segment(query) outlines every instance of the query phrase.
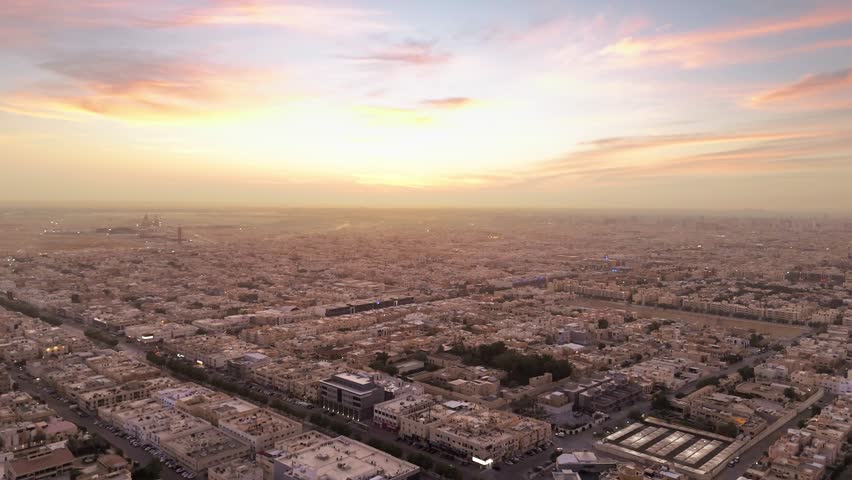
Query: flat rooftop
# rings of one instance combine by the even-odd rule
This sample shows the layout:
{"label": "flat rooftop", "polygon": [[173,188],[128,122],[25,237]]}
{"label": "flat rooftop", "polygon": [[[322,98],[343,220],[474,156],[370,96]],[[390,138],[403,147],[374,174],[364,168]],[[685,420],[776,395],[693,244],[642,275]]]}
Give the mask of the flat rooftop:
{"label": "flat rooftop", "polygon": [[649,418],[642,421],[634,423],[607,436],[601,448],[610,453],[624,457],[669,464],[689,475],[704,475],[730,459],[736,450],[742,446],[743,442],[726,437],[686,427],[669,424],[653,418]]}
{"label": "flat rooftop", "polygon": [[305,449],[298,453],[279,457],[277,461],[292,468],[290,475],[298,479],[323,478],[329,480],[345,480],[355,478],[370,478],[381,475],[392,478],[417,472],[419,467],[361,443],[349,439],[345,437],[338,437],[318,444],[311,448]]}

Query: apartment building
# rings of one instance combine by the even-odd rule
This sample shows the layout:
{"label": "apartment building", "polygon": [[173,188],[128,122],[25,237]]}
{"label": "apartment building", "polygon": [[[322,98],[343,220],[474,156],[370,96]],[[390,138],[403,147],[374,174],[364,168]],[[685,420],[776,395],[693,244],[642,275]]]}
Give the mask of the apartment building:
{"label": "apartment building", "polygon": [[247,457],[252,453],[248,445],[226,435],[217,429],[211,428],[200,432],[190,433],[163,441],[161,445],[164,452],[181,464],[200,475],[204,475],[208,468],[236,459]]}
{"label": "apartment building", "polygon": [[264,471],[260,465],[252,460],[239,458],[208,468],[207,475],[208,480],[265,480]]}
{"label": "apartment building", "polygon": [[66,448],[53,449],[41,448],[21,458],[17,458],[6,462],[4,480],[33,480],[69,478],[75,456]]}
{"label": "apartment building", "polygon": [[273,470],[273,478],[277,480],[338,480],[382,478],[388,480],[404,480],[416,476],[420,471],[419,467],[374,448],[343,436],[331,438],[316,432],[306,432],[283,442],[281,455],[274,459]]}
{"label": "apartment building", "polygon": [[405,415],[421,410],[435,404],[439,400],[430,394],[415,395],[411,394],[402,396],[374,405],[373,422],[376,425],[391,431],[398,431],[400,427],[400,418]]}
{"label": "apartment building", "polygon": [[177,409],[203,419],[214,425],[218,426],[221,421],[255,413],[259,410],[259,407],[240,399],[223,394],[219,392],[216,392],[211,395],[199,395],[185,398],[177,401],[175,405]]}
{"label": "apartment building", "polygon": [[468,457],[486,461],[490,459],[496,461],[508,456],[526,452],[534,447],[542,445],[551,439],[551,425],[545,422],[502,411],[488,409],[472,403],[453,401],[440,403],[401,417],[399,435],[405,437],[419,439]]}
{"label": "apartment building", "polygon": [[301,432],[303,427],[301,423],[297,421],[266,409],[262,409],[249,414],[219,421],[219,427],[223,432],[249,445],[254,453],[273,447],[276,442],[290,436]]}

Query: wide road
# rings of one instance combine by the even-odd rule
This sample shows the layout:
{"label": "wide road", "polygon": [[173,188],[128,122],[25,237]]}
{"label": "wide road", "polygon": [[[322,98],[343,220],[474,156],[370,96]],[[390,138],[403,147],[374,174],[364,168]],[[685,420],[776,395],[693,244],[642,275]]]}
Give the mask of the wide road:
{"label": "wide road", "polygon": [[[84,418],[61,401],[54,398],[46,392],[48,386],[34,384],[14,370],[14,379],[20,390],[28,393],[32,396],[42,398],[61,417],[85,429],[89,432],[100,436],[111,445],[121,449],[125,456],[136,462],[141,466],[148,465],[154,458],[153,456],[141,448],[132,446],[126,439],[120,438],[104,428],[95,424],[95,418],[91,416]],[[183,480],[181,476],[164,466],[160,477],[165,480]]]}
{"label": "wide road", "polygon": [[[760,459],[770,446],[790,428],[798,428],[799,421],[809,419],[812,415],[812,409],[808,408],[761,441],[756,444],[742,455],[739,463],[733,467],[728,469],[720,474],[720,478],[737,478],[743,475],[747,469]],[[831,394],[826,393],[815,405],[820,406],[824,406],[831,402],[830,398]]]}
{"label": "wide road", "polygon": [[579,297],[571,303],[592,308],[608,308],[625,310],[641,314],[648,317],[657,317],[690,322],[697,322],[708,325],[716,325],[726,327],[737,327],[754,330],[760,333],[769,334],[775,337],[790,339],[809,331],[808,327],[777,323],[759,320],[747,319],[674,309],[666,309],[650,306],[582,297]]}

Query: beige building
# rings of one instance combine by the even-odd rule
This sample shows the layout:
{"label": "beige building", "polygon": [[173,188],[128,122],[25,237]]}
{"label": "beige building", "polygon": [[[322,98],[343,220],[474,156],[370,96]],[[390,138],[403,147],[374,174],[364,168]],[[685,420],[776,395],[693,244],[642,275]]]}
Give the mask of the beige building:
{"label": "beige building", "polygon": [[74,458],[72,453],[66,448],[51,450],[44,448],[31,453],[23,457],[6,462],[4,480],[32,480],[69,478]]}
{"label": "beige building", "polygon": [[331,438],[315,432],[307,432],[282,441],[282,454],[273,461],[273,477],[277,480],[341,480],[383,478],[389,480],[402,480],[414,477],[420,471],[419,467],[364,444],[342,436],[335,438]]}
{"label": "beige building", "polygon": [[401,417],[428,407],[435,404],[438,398],[428,394],[421,395],[406,395],[374,405],[373,423],[383,428],[393,431],[399,430]]}
{"label": "beige building", "polygon": [[475,457],[482,460],[490,459],[497,461],[505,457],[526,452],[549,441],[552,437],[551,427],[549,423],[502,411],[492,410],[470,403],[454,401],[448,401],[401,417],[399,434],[404,437],[417,438],[468,457]]}
{"label": "beige building", "polygon": [[190,396],[176,401],[174,406],[179,410],[184,411],[190,414],[203,419],[215,425],[219,425],[220,421],[254,413],[258,411],[259,407],[240,399],[235,398],[219,392],[213,392],[210,394],[202,394]]}
{"label": "beige building", "polygon": [[208,468],[236,459],[247,457],[251,454],[249,446],[224,434],[217,429],[212,428],[201,432],[187,434],[164,441],[161,445],[164,452],[182,465],[199,474],[204,474]]}
{"label": "beige building", "polygon": [[253,452],[256,452],[270,448],[278,441],[302,431],[302,423],[266,409],[262,409],[248,414],[219,421],[219,428],[225,433],[236,438],[250,446]]}
{"label": "beige building", "polygon": [[207,472],[208,480],[264,480],[264,472],[261,466],[253,460],[245,459],[240,458],[209,468]]}

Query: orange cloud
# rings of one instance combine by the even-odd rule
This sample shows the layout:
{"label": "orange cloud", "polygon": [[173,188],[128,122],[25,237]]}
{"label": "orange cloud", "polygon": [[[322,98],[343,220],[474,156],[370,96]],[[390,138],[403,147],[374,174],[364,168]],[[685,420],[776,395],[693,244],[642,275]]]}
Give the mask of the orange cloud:
{"label": "orange cloud", "polygon": [[[766,21],[730,28],[642,38],[626,37],[602,50],[603,54],[621,59],[627,63],[644,64],[676,63],[686,67],[695,67],[713,63],[733,63],[754,59],[754,55],[765,55],[747,50],[724,48],[725,45],[736,41],[764,37],[794,31],[822,28],[852,22],[852,9],[844,9],[816,11],[797,18]],[[836,44],[824,42],[820,44],[812,44],[810,48],[836,48]]]}
{"label": "orange cloud", "polygon": [[389,31],[393,29],[386,21],[382,11],[354,8],[291,3],[272,0],[220,0],[213,6],[199,9],[191,13],[179,17],[174,23],[178,25],[247,25],[276,26],[312,32],[330,34],[350,34]]}
{"label": "orange cloud", "polygon": [[448,97],[444,98],[428,99],[421,101],[421,104],[427,107],[434,108],[442,108],[451,109],[464,107],[472,105],[475,101],[473,99],[466,97]]}
{"label": "orange cloud", "polygon": [[42,65],[47,70],[57,75],[61,83],[49,89],[39,88],[20,92],[0,99],[0,109],[13,113],[42,117],[70,119],[91,116],[100,116],[136,121],[162,121],[217,118],[241,113],[261,106],[264,102],[264,94],[255,90],[271,79],[265,72],[247,71],[205,63],[201,61],[157,57],[131,52],[114,52],[62,58]]}
{"label": "orange cloud", "polygon": [[638,179],[676,176],[766,174],[807,170],[835,165],[841,162],[837,152],[852,152],[852,144],[843,133],[811,132],[762,132],[742,134],[705,134],[607,138],[581,144],[582,149],[558,159],[542,162],[530,170],[515,172],[513,183],[539,183],[572,181],[593,182],[634,181]]}
{"label": "orange cloud", "polygon": [[819,74],[809,75],[794,83],[757,94],[750,98],[749,104],[757,107],[780,103],[793,102],[801,99],[852,86],[852,67],[839,71]]}

